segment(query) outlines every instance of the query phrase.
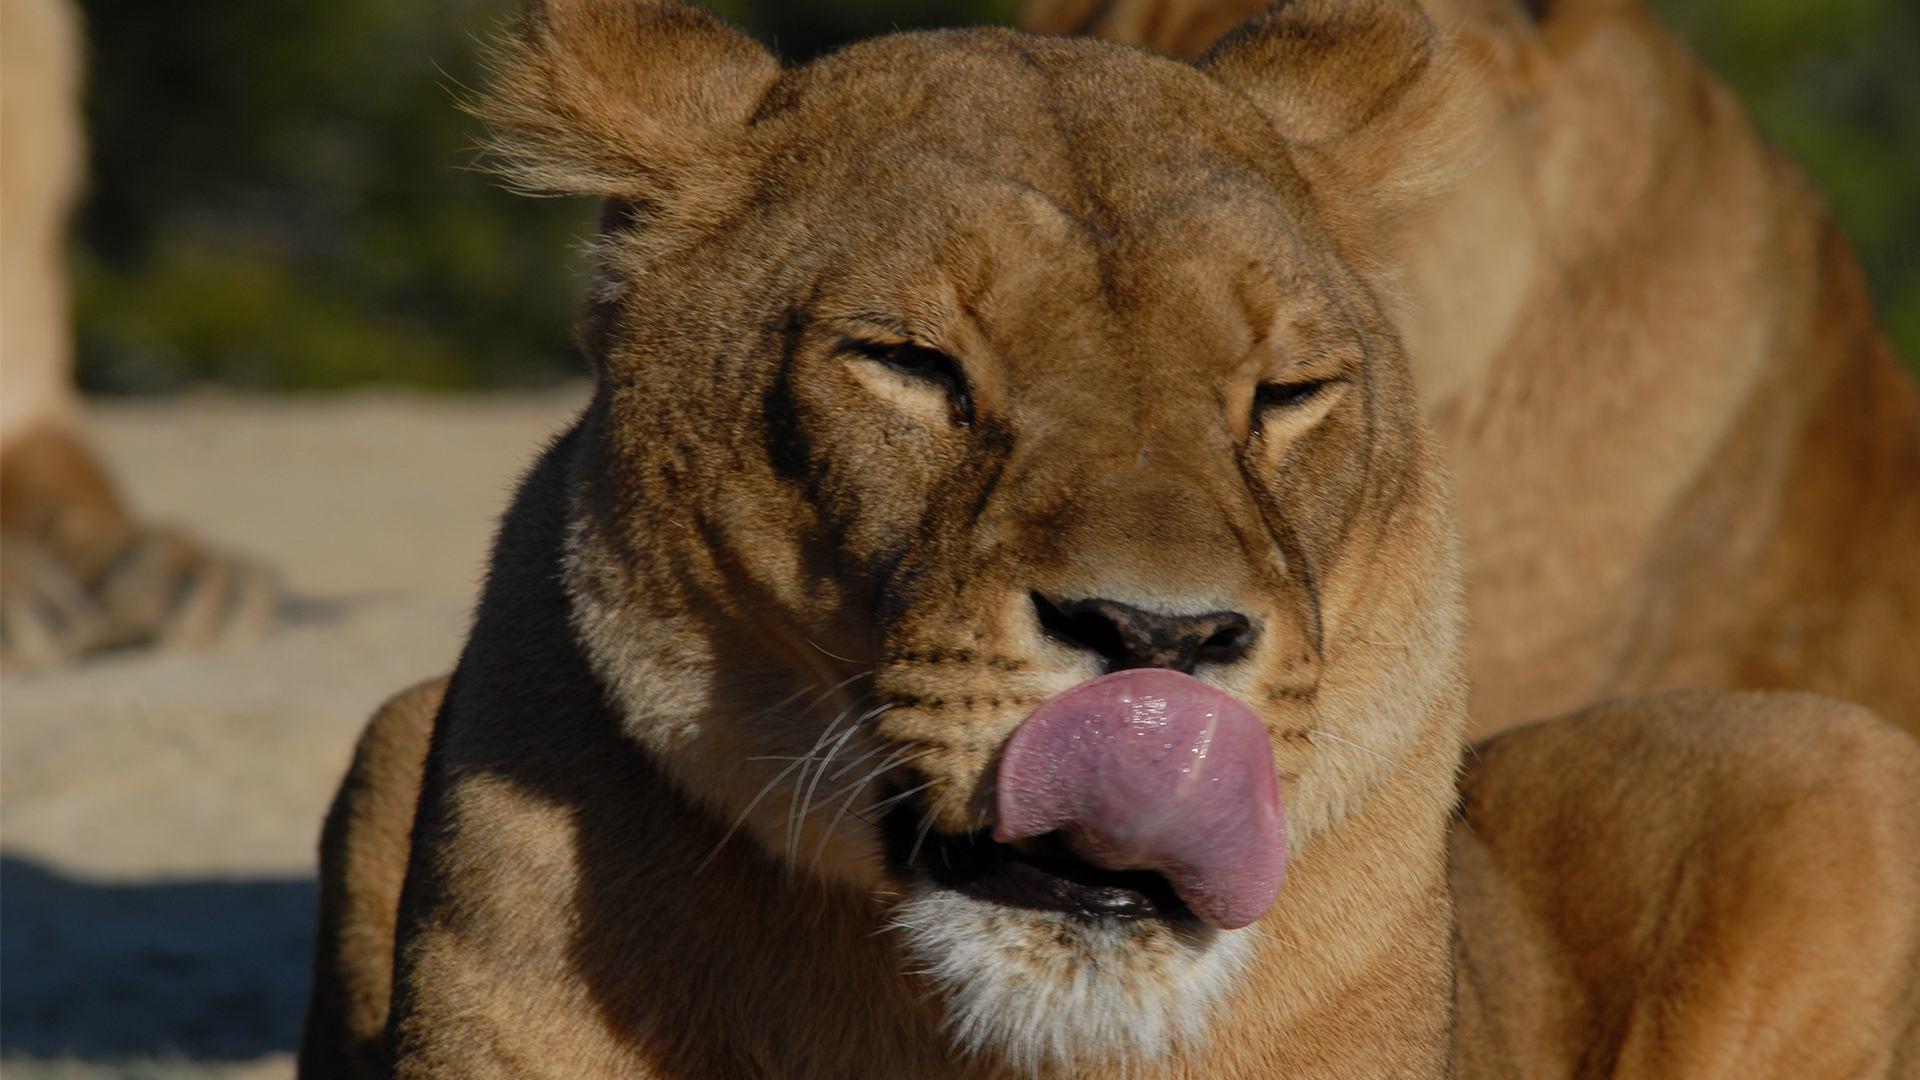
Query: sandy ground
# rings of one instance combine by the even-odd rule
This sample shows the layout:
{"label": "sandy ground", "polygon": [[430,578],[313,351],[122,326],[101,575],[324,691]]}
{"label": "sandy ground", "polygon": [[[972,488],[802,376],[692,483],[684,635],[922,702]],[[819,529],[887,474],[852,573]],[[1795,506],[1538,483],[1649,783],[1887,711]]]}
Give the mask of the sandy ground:
{"label": "sandy ground", "polygon": [[494,519],[545,436],[564,425],[582,395],[577,390],[513,398],[417,398],[387,395],[307,401],[225,399],[101,407],[95,431],[139,508],[277,564],[295,597],[278,628],[263,639],[188,653],[111,656],[65,672],[14,678],[0,684],[0,1072],[7,1077],[289,1076],[308,976],[314,898],[313,849],[319,821],[363,719],[387,694],[451,666],[464,632]]}

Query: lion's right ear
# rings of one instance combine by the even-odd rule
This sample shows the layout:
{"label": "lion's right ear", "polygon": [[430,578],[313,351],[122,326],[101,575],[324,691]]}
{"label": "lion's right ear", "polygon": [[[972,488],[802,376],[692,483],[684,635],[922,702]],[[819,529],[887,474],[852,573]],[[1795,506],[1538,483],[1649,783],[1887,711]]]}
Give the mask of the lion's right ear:
{"label": "lion's right ear", "polygon": [[1205,71],[1251,98],[1286,142],[1335,226],[1361,248],[1377,254],[1391,242],[1392,223],[1406,212],[1450,189],[1476,153],[1481,103],[1475,81],[1462,77],[1466,67],[1455,41],[1437,30],[1416,0],[1282,0],[1217,43],[1199,63]]}
{"label": "lion's right ear", "polygon": [[713,199],[744,178],[738,152],[750,117],[779,72],[779,62],[759,44],[707,12],[673,0],[533,0],[495,55],[489,90],[474,109],[490,130],[489,146],[501,171],[517,186],[532,192],[605,196],[653,206]]}

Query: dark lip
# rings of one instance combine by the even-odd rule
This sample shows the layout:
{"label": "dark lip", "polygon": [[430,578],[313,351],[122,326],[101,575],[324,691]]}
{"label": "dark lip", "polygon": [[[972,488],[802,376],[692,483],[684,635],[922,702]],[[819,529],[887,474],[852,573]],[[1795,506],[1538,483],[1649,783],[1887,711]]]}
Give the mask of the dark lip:
{"label": "dark lip", "polygon": [[924,878],[943,888],[1006,907],[1068,914],[1078,919],[1128,921],[1155,919],[1174,924],[1198,924],[1198,920],[1161,874],[1143,870],[1115,871],[1099,868],[1074,855],[1056,833],[1037,838],[1030,853],[994,841],[986,830],[961,835],[928,830],[922,837],[920,812],[904,803],[891,811],[881,823],[888,866],[901,879]]}

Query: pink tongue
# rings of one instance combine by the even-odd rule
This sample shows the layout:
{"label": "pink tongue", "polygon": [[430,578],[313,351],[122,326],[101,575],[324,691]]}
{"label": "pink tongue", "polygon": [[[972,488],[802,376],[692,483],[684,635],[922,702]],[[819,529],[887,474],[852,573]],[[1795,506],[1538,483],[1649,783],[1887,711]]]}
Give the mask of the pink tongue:
{"label": "pink tongue", "polygon": [[1194,913],[1217,928],[1234,929],[1253,923],[1272,903],[1285,877],[1284,813],[1266,728],[1244,704],[1196,679],[1167,669],[1133,669],[1087,681],[1043,703],[1009,738],[997,774],[995,839],[1006,842],[1059,830],[1078,856],[1109,870],[1150,869],[1163,874]]}

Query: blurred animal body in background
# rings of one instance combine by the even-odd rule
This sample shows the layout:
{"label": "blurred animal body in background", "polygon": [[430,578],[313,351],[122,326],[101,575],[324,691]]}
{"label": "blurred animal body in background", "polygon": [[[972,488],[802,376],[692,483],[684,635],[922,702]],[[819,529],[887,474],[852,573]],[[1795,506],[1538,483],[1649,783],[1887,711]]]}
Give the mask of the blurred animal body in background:
{"label": "blurred animal body in background", "polygon": [[[1815,690],[1860,702],[1920,732],[1920,669],[1910,658],[1920,634],[1920,395],[1883,330],[1852,249],[1802,170],[1758,134],[1738,100],[1637,0],[1424,0],[1428,16],[1476,55],[1473,90],[1482,96],[1479,157],[1452,195],[1394,224],[1404,266],[1396,314],[1430,423],[1448,456],[1467,553],[1474,733],[1483,735],[1602,699],[1696,687]],[[1089,34],[1191,58],[1268,3],[1258,0],[1032,0],[1023,20],[1030,29]]]}
{"label": "blurred animal body in background", "polygon": [[279,590],[271,574],[250,562],[208,549],[184,533],[137,520],[86,437],[75,383],[65,259],[67,220],[81,183],[84,142],[80,109],[83,44],[79,14],[66,0],[10,0],[0,8],[0,264],[0,662],[14,668],[47,666],[113,646],[199,643],[266,623]]}

